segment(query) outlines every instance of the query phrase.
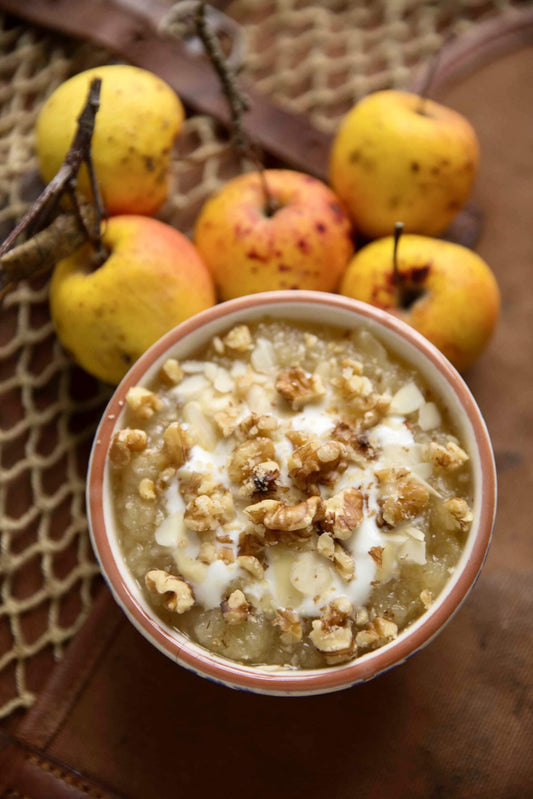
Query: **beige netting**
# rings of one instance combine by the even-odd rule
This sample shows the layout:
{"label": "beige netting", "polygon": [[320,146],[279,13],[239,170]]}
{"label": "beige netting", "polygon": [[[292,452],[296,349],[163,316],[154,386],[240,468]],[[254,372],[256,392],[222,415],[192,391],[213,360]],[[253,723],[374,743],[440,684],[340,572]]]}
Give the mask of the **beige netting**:
{"label": "beige netting", "polygon": [[[8,298],[0,317],[0,508],[2,516],[0,563],[0,717],[32,703],[54,661],[88,614],[97,569],[90,550],[84,507],[86,463],[95,426],[110,391],[72,365],[57,343],[48,316],[46,280],[18,287]],[[236,0],[228,10],[243,26],[248,37],[247,78],[291,109],[308,113],[315,124],[329,131],[356,99],[372,90],[407,84],[411,68],[437,49],[449,30],[460,30],[480,17],[510,6],[504,0],[489,2],[426,3],[415,0],[307,3],[296,0]],[[109,60],[104,52],[56,38],[26,26],[3,20],[0,29],[0,239],[5,235],[27,207],[36,190],[33,130],[37,112],[48,94],[70,74]],[[188,120],[175,157],[172,196],[160,216],[188,233],[204,199],[238,170],[235,160],[210,118],[194,117]]]}

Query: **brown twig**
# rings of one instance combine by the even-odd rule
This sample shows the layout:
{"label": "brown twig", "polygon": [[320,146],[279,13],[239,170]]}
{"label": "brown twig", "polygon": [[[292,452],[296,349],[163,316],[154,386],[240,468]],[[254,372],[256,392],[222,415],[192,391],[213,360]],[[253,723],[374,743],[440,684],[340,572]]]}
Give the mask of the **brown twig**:
{"label": "brown twig", "polygon": [[22,280],[38,276],[52,269],[57,261],[70,255],[86,241],[85,227],[89,227],[94,224],[95,215],[93,205],[85,204],[80,207],[81,216],[85,220],[82,228],[75,213],[65,213],[58,215],[50,225],[25,242],[6,253],[0,260],[1,269],[0,276],[0,301]]}
{"label": "brown twig", "polygon": [[230,67],[217,38],[210,28],[206,18],[205,9],[205,0],[201,0],[197,5],[195,17],[195,30],[204,47],[206,54],[218,77],[230,111],[233,141],[236,148],[253,162],[258,172],[261,181],[265,202],[265,211],[269,217],[279,208],[269,189],[265,174],[264,167],[243,124],[243,115],[249,108],[248,100],[237,84],[235,72]]}
{"label": "brown twig", "polygon": [[[71,145],[59,170],[5,240],[0,246],[0,299],[20,280],[45,271],[49,268],[48,261],[40,263],[38,257],[39,252],[47,253],[46,260],[50,257],[51,248],[54,241],[63,257],[73,251],[72,242],[79,240],[78,236],[68,236],[61,243],[62,227],[69,217],[69,230],[72,222],[77,225],[83,234],[83,239],[75,246],[79,247],[86,236],[94,249],[99,263],[103,263],[108,254],[102,244],[100,230],[103,208],[91,159],[91,145],[96,116],[100,102],[101,78],[94,78],[91,83],[86,103],[77,120],[78,126]],[[58,225],[52,224],[46,230],[9,252],[20,234],[48,218],[63,194],[68,194],[74,202],[74,213],[60,216]],[[87,165],[94,197],[94,208],[92,214],[82,211],[75,191],[77,175],[83,162]],[[56,253],[55,260],[61,257]]]}

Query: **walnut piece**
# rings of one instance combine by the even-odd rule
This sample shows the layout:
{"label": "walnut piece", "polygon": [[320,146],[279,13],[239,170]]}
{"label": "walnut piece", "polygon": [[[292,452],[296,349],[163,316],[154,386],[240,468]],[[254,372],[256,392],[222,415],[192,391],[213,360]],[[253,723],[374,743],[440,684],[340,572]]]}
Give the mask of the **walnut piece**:
{"label": "walnut piece", "polygon": [[332,484],[347,467],[348,462],[344,445],[336,441],[331,441],[324,443],[313,439],[307,441],[293,451],[288,459],[289,474],[297,487],[304,491],[318,493],[317,487],[318,483]]}
{"label": "walnut piece", "polygon": [[183,379],[184,373],[179,363],[176,359],[170,358],[165,361],[165,362],[161,368],[159,374],[160,380],[168,386],[177,385]]}
{"label": "walnut piece", "polygon": [[242,443],[235,448],[228,463],[227,472],[231,480],[235,483],[242,483],[252,476],[254,468],[261,463],[267,461],[273,461],[275,454],[275,450],[273,442],[270,438],[260,437]]}
{"label": "walnut piece", "polygon": [[274,626],[279,627],[282,632],[281,638],[283,643],[288,644],[296,643],[302,641],[303,633],[302,625],[298,615],[293,609],[287,608],[277,608],[276,615],[272,623]]}
{"label": "walnut piece", "polygon": [[276,488],[276,481],[280,474],[280,469],[276,461],[269,460],[258,464],[253,468],[251,476],[246,482],[244,486],[250,493],[254,493],[267,494]]}
{"label": "walnut piece", "polygon": [[316,648],[327,656],[327,663],[339,663],[350,659],[355,655],[356,647],[351,624],[353,611],[351,604],[346,598],[342,597],[329,603],[324,610],[321,618],[312,621],[312,628],[309,637]]}
{"label": "walnut piece", "polygon": [[148,439],[145,430],[126,428],[115,433],[112,439],[109,452],[109,457],[112,464],[116,466],[123,466],[129,463],[131,459],[132,453],[143,451],[146,448]]}
{"label": "walnut piece", "polygon": [[240,409],[234,405],[231,404],[222,410],[215,413],[213,418],[214,418],[215,423],[225,439],[231,436],[238,426],[238,419],[240,415]]}
{"label": "walnut piece", "polygon": [[365,629],[358,632],[355,639],[358,648],[374,648],[382,645],[388,641],[397,637],[398,632],[398,628],[396,624],[382,617],[377,617],[372,622],[368,623]]}
{"label": "walnut piece", "polygon": [[221,603],[221,607],[224,619],[229,625],[236,625],[246,621],[249,613],[250,607],[243,592],[239,589],[235,589],[226,600]]}
{"label": "walnut piece", "polygon": [[420,599],[425,608],[427,609],[431,606],[433,597],[432,596],[432,592],[426,589],[423,589],[420,594]]}
{"label": "walnut piece", "polygon": [[163,433],[163,452],[166,463],[176,468],[181,467],[187,459],[190,447],[190,440],[187,431],[181,426],[179,422],[171,422]]}
{"label": "walnut piece", "polygon": [[142,499],[150,501],[156,498],[155,484],[151,479],[147,478],[143,478],[139,483],[138,492]]}
{"label": "walnut piece", "polygon": [[444,504],[454,520],[455,526],[463,532],[468,530],[473,520],[473,513],[465,499],[457,497],[447,500]]}
{"label": "walnut piece", "polygon": [[366,467],[368,461],[376,458],[376,452],[365,432],[361,432],[352,425],[345,422],[338,422],[331,434],[332,438],[342,443],[349,449],[349,453],[352,460],[363,467]]}
{"label": "walnut piece", "polygon": [[275,387],[278,392],[290,405],[293,410],[298,410],[307,404],[321,398],[325,395],[325,389],[319,374],[308,375],[301,367],[292,367],[278,373],[275,383]]}
{"label": "walnut piece", "polygon": [[333,561],[336,569],[342,579],[347,582],[351,581],[355,576],[355,562],[349,553],[339,544],[335,542]]}
{"label": "walnut piece", "polygon": [[164,606],[168,609],[179,614],[183,613],[190,609],[194,604],[194,597],[192,589],[187,583],[163,570],[153,569],[146,573],[145,578],[145,582],[146,586],[150,592],[165,597],[164,602]]}
{"label": "walnut piece", "polygon": [[403,469],[386,469],[376,473],[380,482],[387,482],[386,495],[380,499],[382,517],[385,523],[393,527],[406,520],[418,516],[427,506],[429,502],[429,492],[426,486],[407,470]]}
{"label": "walnut piece", "polygon": [[252,338],[249,328],[245,325],[238,325],[231,330],[230,330],[222,340],[224,345],[230,349],[239,352],[245,352],[252,349]]}
{"label": "walnut piece", "polygon": [[454,442],[450,440],[445,446],[439,444],[435,442],[431,442],[429,446],[429,457],[431,461],[435,466],[453,471],[461,467],[469,458],[466,452]]}
{"label": "walnut piece", "polygon": [[273,432],[278,428],[278,420],[272,415],[268,414],[260,415],[256,413],[252,413],[241,422],[237,428],[236,435],[240,440],[247,440],[259,437],[270,437]]}
{"label": "walnut piece", "polygon": [[378,567],[381,568],[382,566],[384,547],[380,546],[375,546],[370,548],[368,552]]}
{"label": "walnut piece", "polygon": [[237,565],[246,571],[251,575],[258,580],[262,580],[264,577],[264,569],[261,563],[255,556],[245,555],[239,555],[237,558]]}
{"label": "walnut piece", "polygon": [[162,400],[153,392],[140,386],[134,386],[129,389],[126,395],[126,402],[130,410],[140,419],[148,419],[152,417],[156,411],[160,411],[163,406]]}
{"label": "walnut piece", "polygon": [[290,532],[311,532],[309,529],[318,515],[323,502],[319,496],[313,496],[296,505],[291,506],[276,500],[265,500],[245,508],[245,512],[254,523],[262,523],[267,529]]}
{"label": "walnut piece", "polygon": [[363,495],[357,488],[349,488],[341,491],[326,501],[325,505],[324,518],[321,522],[321,527],[332,534],[334,538],[345,540],[349,538],[353,532],[360,524],[363,519]]}
{"label": "walnut piece", "polygon": [[184,515],[184,520],[185,526],[197,532],[211,532],[217,529],[217,527],[233,518],[234,512],[233,498],[231,493],[223,488],[219,488],[209,495],[205,494],[200,494],[188,503]]}

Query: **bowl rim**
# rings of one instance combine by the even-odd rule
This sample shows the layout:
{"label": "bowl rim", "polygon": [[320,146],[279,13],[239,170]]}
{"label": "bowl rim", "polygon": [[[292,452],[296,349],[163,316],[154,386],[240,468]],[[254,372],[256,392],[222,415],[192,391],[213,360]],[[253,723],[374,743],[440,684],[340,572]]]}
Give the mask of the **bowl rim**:
{"label": "bowl rim", "polygon": [[[324,693],[341,689],[366,681],[401,663],[428,644],[452,618],[476,582],[488,552],[496,514],[496,472],[491,442],[482,414],[462,377],[438,349],[409,325],[386,311],[356,300],[327,292],[301,290],[265,292],[246,296],[215,305],[183,322],[162,337],[137,360],[116,389],[103,415],[95,435],[88,468],[87,487],[87,512],[92,543],[103,573],[115,599],[138,630],[164,654],[195,673],[229,686],[262,693],[282,695],[304,695]],[[104,512],[104,480],[108,449],[129,388],[139,383],[152,364],[185,337],[207,324],[236,312],[260,306],[267,312],[269,306],[280,303],[315,304],[351,311],[386,328],[418,349],[447,382],[456,396],[471,426],[480,461],[480,515],[478,528],[469,557],[447,596],[433,611],[429,610],[392,643],[345,664],[313,670],[284,670],[276,668],[247,666],[216,655],[194,643],[189,647],[152,618],[127,586],[117,564],[108,538]]]}

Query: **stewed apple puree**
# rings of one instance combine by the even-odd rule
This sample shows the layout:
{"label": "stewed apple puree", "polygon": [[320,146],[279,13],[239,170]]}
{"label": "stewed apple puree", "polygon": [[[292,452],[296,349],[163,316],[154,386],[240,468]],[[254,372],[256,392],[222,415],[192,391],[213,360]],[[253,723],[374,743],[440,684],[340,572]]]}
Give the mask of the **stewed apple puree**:
{"label": "stewed apple puree", "polygon": [[283,665],[289,668],[312,668],[345,662],[387,643],[429,608],[453,572],[472,520],[471,476],[468,458],[445,411],[416,371],[399,360],[365,329],[350,331],[265,320],[257,324],[236,326],[182,363],[169,358],[149,388],[133,387],[127,394],[125,428],[114,435],[110,451],[114,506],[124,558],[160,619],[214,652],[243,663]]}

